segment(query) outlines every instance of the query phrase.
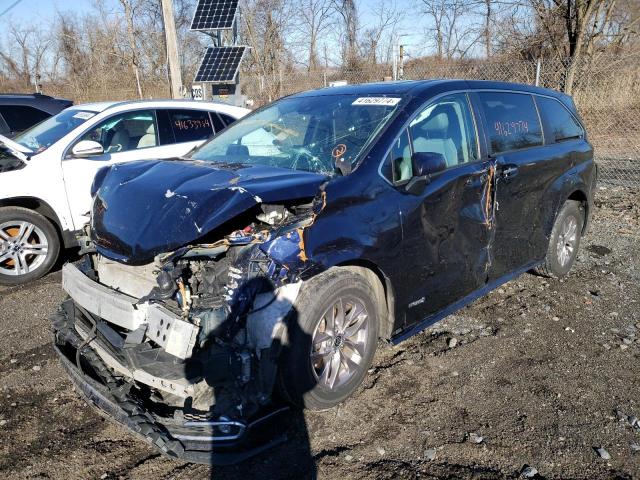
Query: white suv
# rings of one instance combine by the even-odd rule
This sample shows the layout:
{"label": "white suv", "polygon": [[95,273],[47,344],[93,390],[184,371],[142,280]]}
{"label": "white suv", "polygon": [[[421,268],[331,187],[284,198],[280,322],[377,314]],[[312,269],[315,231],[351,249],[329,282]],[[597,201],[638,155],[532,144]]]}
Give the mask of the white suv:
{"label": "white suv", "polygon": [[73,106],[31,128],[11,140],[0,135],[0,284],[13,285],[25,283],[45,275],[56,262],[62,244],[66,247],[76,246],[75,234],[87,221],[91,203],[90,187],[97,171],[107,165],[135,160],[180,157],[237,119],[245,115],[249,110],[224,104],[179,100],[96,103]]}

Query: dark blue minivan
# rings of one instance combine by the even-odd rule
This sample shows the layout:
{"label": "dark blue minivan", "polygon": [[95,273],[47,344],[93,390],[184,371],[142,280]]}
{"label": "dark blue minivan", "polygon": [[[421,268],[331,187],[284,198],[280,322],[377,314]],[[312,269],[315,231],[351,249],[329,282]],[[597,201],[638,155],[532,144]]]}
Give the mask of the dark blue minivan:
{"label": "dark blue minivan", "polygon": [[530,269],[547,276],[563,277],[572,267],[591,212],[597,171],[585,129],[570,96],[550,90],[523,85],[483,81],[436,80],[392,82],[328,88],[292,95],[264,107],[233,124],[186,157],[115,165],[98,172],[92,190],[94,198],[90,224],[85,228],[81,261],[63,267],[63,285],[70,297],[53,316],[56,350],[74,382],[97,407],[139,433],[167,454],[199,462],[230,461],[229,449],[242,446],[252,431],[282,409],[281,399],[312,409],[327,409],[350,397],[365,377],[380,338],[396,344]]}

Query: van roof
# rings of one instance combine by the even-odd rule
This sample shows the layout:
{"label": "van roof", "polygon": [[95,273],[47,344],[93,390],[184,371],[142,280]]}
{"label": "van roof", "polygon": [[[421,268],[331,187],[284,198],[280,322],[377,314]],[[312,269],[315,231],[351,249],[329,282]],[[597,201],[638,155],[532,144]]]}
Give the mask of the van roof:
{"label": "van roof", "polygon": [[399,95],[403,96],[410,95],[415,97],[428,96],[439,93],[443,93],[449,90],[485,89],[492,90],[508,90],[542,94],[559,98],[569,98],[566,94],[553,90],[525,84],[482,80],[436,79],[432,80],[409,80],[356,84],[334,87],[326,87],[321,89],[302,92],[291,96],[296,97],[330,95]]}

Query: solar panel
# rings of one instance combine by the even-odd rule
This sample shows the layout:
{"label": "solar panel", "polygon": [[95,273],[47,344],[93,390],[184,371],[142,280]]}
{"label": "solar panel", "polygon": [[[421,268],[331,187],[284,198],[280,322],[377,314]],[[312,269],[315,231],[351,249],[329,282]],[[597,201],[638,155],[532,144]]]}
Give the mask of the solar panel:
{"label": "solar panel", "polygon": [[194,82],[230,83],[234,83],[243,56],[247,47],[243,46],[225,46],[221,47],[208,47],[195,78]]}
{"label": "solar panel", "polygon": [[191,30],[203,30],[226,29],[232,28],[233,22],[238,6],[238,0],[199,0],[196,9],[191,26]]}

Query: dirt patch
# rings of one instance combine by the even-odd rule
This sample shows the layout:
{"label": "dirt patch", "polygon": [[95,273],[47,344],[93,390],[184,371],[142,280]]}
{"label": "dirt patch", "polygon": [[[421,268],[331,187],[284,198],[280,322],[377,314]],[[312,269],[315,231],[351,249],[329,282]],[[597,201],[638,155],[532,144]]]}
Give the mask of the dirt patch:
{"label": "dirt patch", "polygon": [[324,478],[328,479],[455,478],[540,478],[634,478],[640,476],[640,425],[633,419],[640,416],[640,313],[640,191],[620,188],[599,189],[591,232],[583,241],[578,261],[569,277],[560,281],[525,274],[419,335],[395,347],[380,348],[368,376],[353,399],[326,413],[292,412],[288,419],[289,442],[240,466],[214,469],[166,459],[119,427],[101,419],[78,398],[50,350],[46,315],[63,297],[56,274],[26,288],[0,289],[0,323],[5,334],[0,341],[0,465],[4,478],[133,478],[138,479],[245,478]]}

